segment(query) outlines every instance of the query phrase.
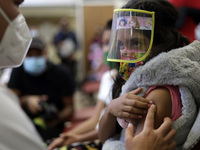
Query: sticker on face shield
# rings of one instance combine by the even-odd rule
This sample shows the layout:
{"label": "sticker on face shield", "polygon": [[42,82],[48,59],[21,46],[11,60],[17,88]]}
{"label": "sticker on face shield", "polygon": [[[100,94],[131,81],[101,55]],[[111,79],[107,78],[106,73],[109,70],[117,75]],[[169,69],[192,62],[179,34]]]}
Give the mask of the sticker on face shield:
{"label": "sticker on face shield", "polygon": [[152,25],[153,23],[152,18],[146,17],[140,17],[132,16],[133,17],[124,16],[126,17],[122,16],[124,17],[120,17],[116,20],[118,20],[117,23],[117,29],[124,28],[133,28],[147,30],[152,30]]}

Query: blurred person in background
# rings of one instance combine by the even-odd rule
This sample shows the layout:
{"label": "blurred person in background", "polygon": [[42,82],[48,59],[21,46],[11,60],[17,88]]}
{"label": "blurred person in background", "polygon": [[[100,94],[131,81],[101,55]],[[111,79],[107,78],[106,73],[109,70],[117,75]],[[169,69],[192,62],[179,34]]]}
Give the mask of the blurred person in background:
{"label": "blurred person in background", "polygon": [[103,28],[102,26],[98,24],[95,28],[94,30],[94,34],[91,40],[89,47],[89,51],[87,56],[89,64],[89,69],[87,73],[85,78],[82,83],[82,91],[90,96],[92,100],[93,100],[97,93],[98,93],[101,80],[104,73],[109,70],[109,67],[106,65],[104,60],[103,57],[104,54],[102,49],[105,44],[103,42]]}
{"label": "blurred person in background", "polygon": [[190,42],[192,42],[197,39],[195,35],[195,30],[197,26],[200,21],[200,1],[198,0],[169,0],[170,2],[176,6],[179,11],[179,18],[177,19],[176,26],[182,34],[188,38],[189,38]]}
{"label": "blurred person in background", "polygon": [[103,53],[102,49],[103,43],[103,30],[101,25],[97,25],[95,28],[93,37],[89,46],[88,59],[90,67],[89,70],[87,77],[87,80],[94,81],[100,81],[102,76],[105,71],[109,70],[109,67],[106,66],[103,59]]}
{"label": "blurred person in background", "polygon": [[55,44],[57,51],[59,58],[60,56],[61,62],[61,63],[67,66],[70,70],[73,76],[77,75],[76,74],[76,68],[75,51],[77,50],[78,46],[78,42],[75,34],[70,28],[70,22],[68,18],[66,17],[64,17],[60,19],[60,24],[59,22],[60,27],[59,31],[56,33],[53,39],[53,43]]}
{"label": "blurred person in background", "polygon": [[10,79],[8,83],[8,87],[16,93],[20,100],[21,105],[23,109],[26,113],[33,121],[37,128],[44,141],[52,138],[59,135],[62,131],[64,127],[64,122],[72,115],[74,110],[73,101],[73,96],[75,89],[74,79],[67,68],[62,65],[56,65],[48,61],[46,56],[46,52],[45,45],[41,39],[37,38],[33,38],[33,40],[31,44],[25,60],[21,66],[17,68],[14,68],[11,74]]}
{"label": "blurred person in background", "polygon": [[[112,69],[110,70],[109,70],[103,74],[100,85],[100,88],[98,92],[98,99],[94,112],[91,117],[82,123],[78,126],[69,131],[70,132],[63,133],[57,138],[49,145],[49,149],[54,149],[52,148],[60,147],[66,145],[70,145],[77,142],[93,141],[97,139],[98,139],[98,122],[101,115],[107,104],[110,102],[111,98],[110,91],[112,88],[112,84],[114,83],[114,79],[117,74],[117,70],[113,68],[115,67],[113,62],[111,66],[111,63],[107,62],[107,56],[109,48],[110,35],[111,35],[112,20],[109,20],[106,24],[103,31],[102,42],[102,48],[104,55],[101,56],[104,61],[105,59],[105,64],[108,64],[106,65]],[[83,149],[87,147],[82,143],[74,148],[79,147],[79,149]],[[101,149],[101,143],[97,143],[96,148]]]}
{"label": "blurred person in background", "polygon": [[87,76],[87,80],[100,82],[102,76],[104,72],[108,70],[109,69],[105,64],[103,58],[102,43],[103,45],[103,28],[102,26],[98,24],[95,28],[94,30],[94,34],[91,40],[89,47],[88,58],[87,56],[89,63],[89,71]]}

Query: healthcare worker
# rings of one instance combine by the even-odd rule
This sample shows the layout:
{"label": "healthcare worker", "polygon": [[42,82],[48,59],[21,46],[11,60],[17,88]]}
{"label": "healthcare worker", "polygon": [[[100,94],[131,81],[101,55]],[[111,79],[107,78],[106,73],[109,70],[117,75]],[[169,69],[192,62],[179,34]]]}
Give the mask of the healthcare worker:
{"label": "healthcare worker", "polygon": [[[19,102],[17,98],[13,93],[3,86],[0,86],[0,119],[1,117],[0,126],[0,149],[3,150],[43,150],[45,149],[43,145],[42,141],[40,137],[36,131],[35,128],[29,119],[25,114],[21,108]],[[1,69],[9,67],[15,67],[20,66],[25,56],[32,39],[31,38],[28,27],[22,14],[18,10],[18,5],[24,1],[22,0],[0,0],[0,60],[0,67]]]}
{"label": "healthcare worker", "polygon": [[[22,110],[19,104],[19,101],[16,96],[5,87],[0,86],[0,119],[1,117],[0,126],[0,149],[3,150],[45,150],[40,137],[31,122]],[[24,1],[22,0],[0,0],[0,24],[1,22],[0,29],[0,67],[1,69],[9,67],[16,67],[21,65],[27,52],[29,46],[31,42],[31,37],[27,26],[23,16],[18,10],[18,6]],[[159,136],[158,132],[150,135]],[[164,141],[164,137],[161,141],[162,142]]]}

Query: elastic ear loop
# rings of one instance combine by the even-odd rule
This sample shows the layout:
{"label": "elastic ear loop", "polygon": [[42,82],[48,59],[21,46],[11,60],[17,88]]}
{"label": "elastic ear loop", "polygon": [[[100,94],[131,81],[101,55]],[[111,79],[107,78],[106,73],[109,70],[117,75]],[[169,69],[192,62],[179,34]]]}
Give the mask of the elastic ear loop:
{"label": "elastic ear loop", "polygon": [[9,18],[8,18],[6,14],[2,9],[0,6],[0,12],[6,21],[10,24],[11,22]]}

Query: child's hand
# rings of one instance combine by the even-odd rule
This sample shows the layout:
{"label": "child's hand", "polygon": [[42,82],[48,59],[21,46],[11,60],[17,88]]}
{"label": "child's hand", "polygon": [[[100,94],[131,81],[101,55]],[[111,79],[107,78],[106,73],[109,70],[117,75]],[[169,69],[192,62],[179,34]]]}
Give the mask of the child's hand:
{"label": "child's hand", "polygon": [[138,88],[138,89],[132,91],[121,96],[117,98],[112,101],[111,102],[108,107],[110,109],[110,113],[116,117],[124,119],[130,122],[131,121],[134,119],[141,119],[143,115],[147,113],[147,109],[149,108],[152,103],[152,101],[150,101],[142,97],[135,95],[138,94],[142,91],[142,88]]}
{"label": "child's hand", "polygon": [[52,149],[57,148],[63,146],[65,143],[65,138],[61,137],[57,137],[59,138],[54,139],[52,143],[50,143],[49,147],[48,145],[48,150],[54,150]]}

